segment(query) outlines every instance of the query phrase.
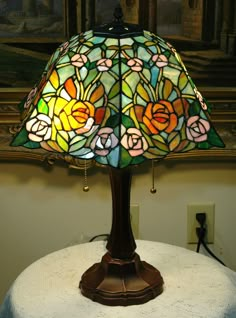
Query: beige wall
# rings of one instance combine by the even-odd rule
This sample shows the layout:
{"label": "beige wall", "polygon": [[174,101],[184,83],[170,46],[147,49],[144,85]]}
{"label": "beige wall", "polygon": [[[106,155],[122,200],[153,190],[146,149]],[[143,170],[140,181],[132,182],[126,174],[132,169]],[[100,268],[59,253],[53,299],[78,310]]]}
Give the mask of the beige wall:
{"label": "beige wall", "polygon": [[[87,193],[82,192],[83,182],[83,174],[80,170],[71,172],[64,168],[55,166],[52,171],[48,172],[38,165],[14,164],[0,163],[0,249],[1,253],[0,270],[0,300],[18,274],[26,267],[34,261],[50,252],[87,240],[97,234],[109,232],[111,219],[111,201],[108,174],[105,169],[98,169],[94,171],[89,171],[89,183],[92,189]],[[138,203],[140,207],[140,239],[160,241],[186,247],[187,204],[193,202],[203,203],[214,202],[216,207],[215,240],[214,250],[232,269],[236,270],[235,236],[236,216],[235,206],[236,198],[236,163],[184,163],[166,164],[157,165],[156,172],[157,195],[153,195],[149,192],[151,180],[150,169],[146,166],[142,166],[133,178],[132,186],[131,203]]]}

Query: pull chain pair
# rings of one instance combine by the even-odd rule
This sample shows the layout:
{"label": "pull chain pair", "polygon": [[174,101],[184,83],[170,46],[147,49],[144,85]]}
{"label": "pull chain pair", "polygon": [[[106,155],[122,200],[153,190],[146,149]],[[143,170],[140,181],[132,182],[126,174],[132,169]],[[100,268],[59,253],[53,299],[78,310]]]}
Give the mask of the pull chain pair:
{"label": "pull chain pair", "polygon": [[[88,185],[87,168],[87,163],[85,159],[84,166],[84,183],[83,190],[84,192],[88,192],[90,190]],[[156,193],[155,182],[154,160],[152,160],[152,186],[150,190],[151,193],[154,194]]]}

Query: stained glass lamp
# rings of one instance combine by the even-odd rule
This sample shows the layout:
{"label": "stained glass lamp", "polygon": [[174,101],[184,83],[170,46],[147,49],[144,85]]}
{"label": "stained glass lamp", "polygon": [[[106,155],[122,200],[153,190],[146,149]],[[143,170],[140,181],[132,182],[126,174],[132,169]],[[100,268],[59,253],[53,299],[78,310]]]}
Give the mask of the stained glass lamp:
{"label": "stained glass lamp", "polygon": [[137,166],[147,160],[159,160],[171,153],[187,152],[193,149],[208,149],[214,146],[223,147],[223,143],[210,122],[207,103],[190,78],[177,52],[173,47],[158,36],[139,27],[121,22],[119,9],[114,22],[74,36],[55,51],[47,65],[40,81],[32,90],[20,105],[22,120],[20,129],[13,139],[12,146],[21,146],[33,149],[41,148],[52,153],[58,153],[66,157],[88,160],[92,159],[100,165],[109,167],[112,195],[113,218],[111,231],[107,246],[107,252],[102,258],[101,262],[95,264],[84,273],[81,279],[80,288],[83,295],[103,304],[110,305],[128,305],[144,303],[160,294],[163,290],[163,280],[158,270],[141,259],[135,251],[136,246],[131,227],[129,206],[130,204],[131,166]]}

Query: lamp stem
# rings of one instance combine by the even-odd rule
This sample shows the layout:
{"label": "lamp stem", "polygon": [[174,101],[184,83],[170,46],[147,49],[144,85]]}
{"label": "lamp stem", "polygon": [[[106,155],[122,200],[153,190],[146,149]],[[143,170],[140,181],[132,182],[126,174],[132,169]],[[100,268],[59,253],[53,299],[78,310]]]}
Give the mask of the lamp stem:
{"label": "lamp stem", "polygon": [[113,258],[126,259],[131,258],[134,254],[136,247],[135,241],[133,236],[130,217],[130,195],[132,174],[130,168],[123,169],[109,168],[110,179],[112,196],[112,209],[113,213],[112,218],[112,224],[111,231],[107,245],[107,248],[110,254]]}
{"label": "lamp stem", "polygon": [[163,288],[163,280],[158,270],[151,265],[141,260],[139,256],[135,251],[136,246],[132,232],[130,217],[130,200],[131,178],[132,174],[129,168],[118,169],[114,168],[109,168],[112,197],[113,216],[111,232],[107,245],[108,252],[103,255],[101,262],[93,264],[82,276],[79,286],[83,295],[93,300],[106,305],[117,306],[124,306],[144,303],[154,298],[162,292]]}

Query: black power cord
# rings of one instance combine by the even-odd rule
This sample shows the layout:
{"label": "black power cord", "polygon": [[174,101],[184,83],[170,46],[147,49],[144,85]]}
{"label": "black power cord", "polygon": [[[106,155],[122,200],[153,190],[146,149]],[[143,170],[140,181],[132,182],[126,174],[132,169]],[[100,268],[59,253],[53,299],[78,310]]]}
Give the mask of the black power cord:
{"label": "black power cord", "polygon": [[91,242],[92,242],[98,238],[103,237],[104,237],[104,241],[108,240],[109,236],[109,234],[99,234],[101,235],[97,235],[93,237],[88,241]]}
{"label": "black power cord", "polygon": [[210,250],[205,241],[206,233],[207,233],[206,222],[206,213],[202,213],[197,213],[196,215],[196,219],[200,225],[200,227],[196,228],[196,232],[198,239],[197,249],[196,252],[199,253],[201,245],[202,245],[209,254],[215,259],[223,265],[226,266],[214,253]]}

